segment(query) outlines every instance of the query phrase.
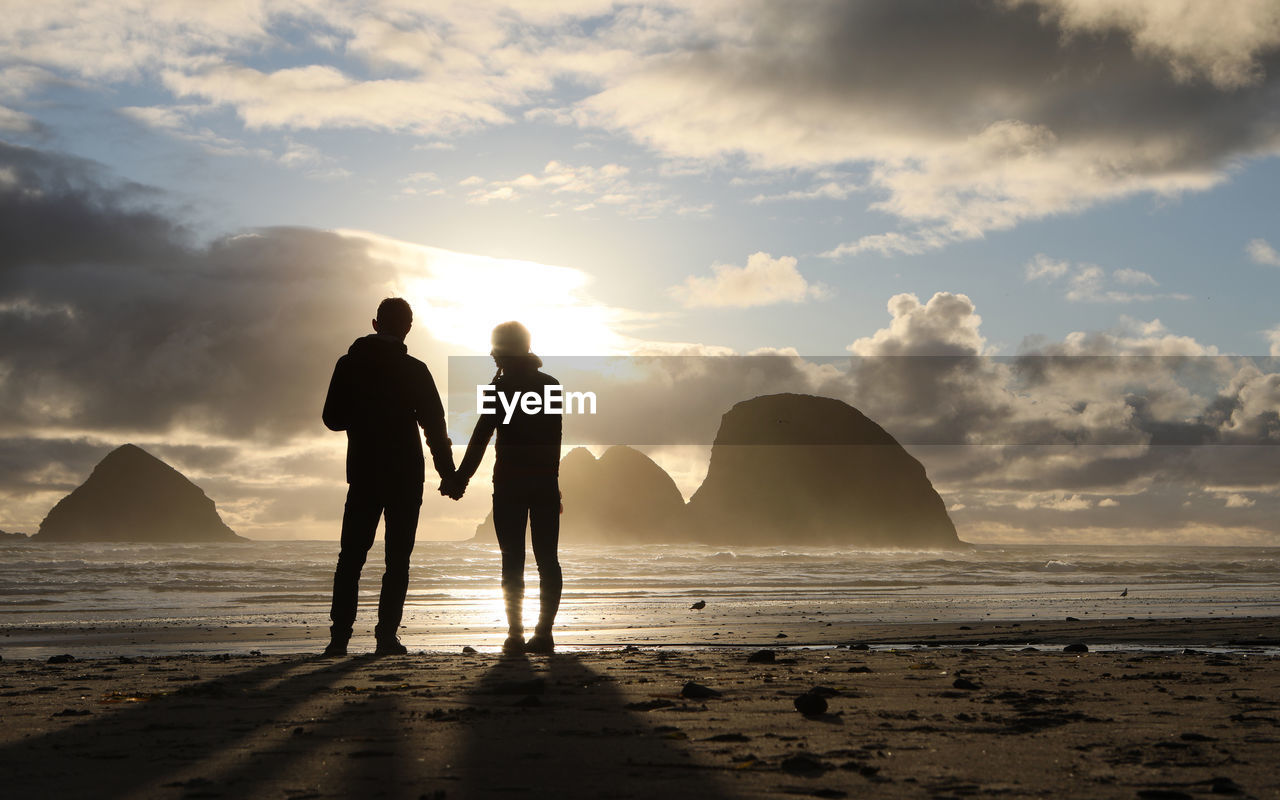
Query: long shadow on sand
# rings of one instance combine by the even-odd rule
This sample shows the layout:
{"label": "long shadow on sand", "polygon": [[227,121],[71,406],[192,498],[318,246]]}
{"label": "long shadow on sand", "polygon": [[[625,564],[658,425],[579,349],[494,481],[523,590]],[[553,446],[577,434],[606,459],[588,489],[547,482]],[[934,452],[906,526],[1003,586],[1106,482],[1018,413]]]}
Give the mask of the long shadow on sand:
{"label": "long shadow on sand", "polygon": [[507,797],[521,793],[538,797],[573,798],[727,798],[731,794],[682,750],[673,731],[658,730],[661,721],[626,710],[625,699],[609,679],[587,667],[575,654],[559,654],[535,662],[522,657],[504,658],[481,676],[467,702],[477,713],[465,732],[458,765],[461,783],[448,797],[478,798]]}
{"label": "long shadow on sand", "polygon": [[[247,751],[288,722],[315,695],[326,690],[369,660],[360,658],[334,663],[308,656],[270,663],[196,684],[129,707],[98,711],[99,716],[65,729],[18,741],[0,750],[0,770],[4,775],[4,793],[12,797],[119,797],[129,795],[175,794],[175,790],[210,797],[251,791],[254,781],[272,774],[280,766],[269,758],[236,759],[235,751]],[[210,760],[229,755],[244,766],[219,770]],[[237,790],[229,785],[237,779],[249,782]],[[207,778],[200,770],[209,767]]]}
{"label": "long shadow on sand", "polygon": [[332,663],[312,656],[274,660],[126,707],[99,708],[84,721],[0,747],[0,792],[10,797],[287,797],[465,798],[522,795],[564,798],[724,798],[730,795],[711,772],[694,764],[674,731],[661,726],[672,718],[630,712],[618,687],[572,654],[531,661],[522,657],[479,662],[488,668],[470,686],[460,682],[452,659],[413,656],[381,660],[365,656]]}

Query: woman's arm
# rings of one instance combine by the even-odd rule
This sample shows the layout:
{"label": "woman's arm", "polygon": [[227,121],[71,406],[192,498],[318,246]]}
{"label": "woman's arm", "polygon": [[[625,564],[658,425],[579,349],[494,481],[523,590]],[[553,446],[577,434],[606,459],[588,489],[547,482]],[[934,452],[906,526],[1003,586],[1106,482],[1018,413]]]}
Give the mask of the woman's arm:
{"label": "woman's arm", "polygon": [[453,482],[455,492],[459,497],[463,493],[470,479],[478,468],[497,425],[497,414],[486,414],[480,416],[470,438],[464,457],[455,474]]}

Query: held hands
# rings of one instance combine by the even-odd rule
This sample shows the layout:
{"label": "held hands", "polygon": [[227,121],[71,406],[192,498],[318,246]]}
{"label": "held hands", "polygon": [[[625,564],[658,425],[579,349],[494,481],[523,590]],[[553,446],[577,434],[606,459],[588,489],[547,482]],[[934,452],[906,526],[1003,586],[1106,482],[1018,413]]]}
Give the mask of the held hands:
{"label": "held hands", "polygon": [[442,479],[439,488],[439,492],[442,496],[446,496],[456,501],[460,499],[464,495],[467,485],[467,481],[455,475],[451,475]]}

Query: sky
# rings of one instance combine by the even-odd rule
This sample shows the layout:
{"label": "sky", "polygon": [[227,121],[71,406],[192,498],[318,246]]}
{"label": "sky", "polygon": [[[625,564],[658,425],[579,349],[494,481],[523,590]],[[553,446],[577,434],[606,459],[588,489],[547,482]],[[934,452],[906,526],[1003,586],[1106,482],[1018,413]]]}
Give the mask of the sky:
{"label": "sky", "polygon": [[[483,355],[492,324],[519,317],[544,356],[656,353],[700,358],[654,366],[677,394],[635,390],[619,377],[607,414],[612,442],[674,401],[696,406],[701,431],[737,400],[776,390],[840,396],[882,424],[924,462],[965,540],[1276,544],[1280,474],[1280,309],[1280,0],[1016,0],[634,3],[580,0],[513,2],[47,2],[10,4],[0,22],[0,529],[34,532],[47,510],[117,444],[134,441],[193,477],[238,532],[256,538],[335,538],[342,504],[342,436],[325,431],[318,414],[333,362],[367,326],[378,298],[403,293],[417,310],[409,347],[446,383],[449,357]],[[483,517],[489,493],[478,489],[458,504],[427,499],[419,536],[463,539]],[[646,448],[689,496],[705,474],[709,435]],[[774,354],[765,370],[710,356]]]}

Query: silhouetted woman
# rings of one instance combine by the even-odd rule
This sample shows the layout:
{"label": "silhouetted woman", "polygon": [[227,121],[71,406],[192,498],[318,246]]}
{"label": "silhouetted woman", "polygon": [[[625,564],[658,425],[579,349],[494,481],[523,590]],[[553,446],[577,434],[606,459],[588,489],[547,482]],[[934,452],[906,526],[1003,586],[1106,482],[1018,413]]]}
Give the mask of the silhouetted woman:
{"label": "silhouetted woman", "polygon": [[[504,652],[552,653],[554,646],[552,629],[561,599],[562,575],[558,559],[560,497],[558,482],[562,425],[561,413],[527,413],[520,397],[529,392],[543,398],[546,385],[559,385],[557,380],[539,370],[543,361],[530,351],[530,333],[519,321],[502,323],[493,330],[491,353],[499,370],[492,383],[501,398],[494,401],[498,413],[480,415],[449,495],[459,497],[479,465],[492,434],[497,430],[496,461],[494,472],[493,517],[502,559],[502,583],[509,633],[503,647]],[[534,634],[526,643],[523,638],[522,609],[523,605],[526,519],[540,579],[540,612]],[[507,406],[518,403],[509,421],[504,422]]]}

